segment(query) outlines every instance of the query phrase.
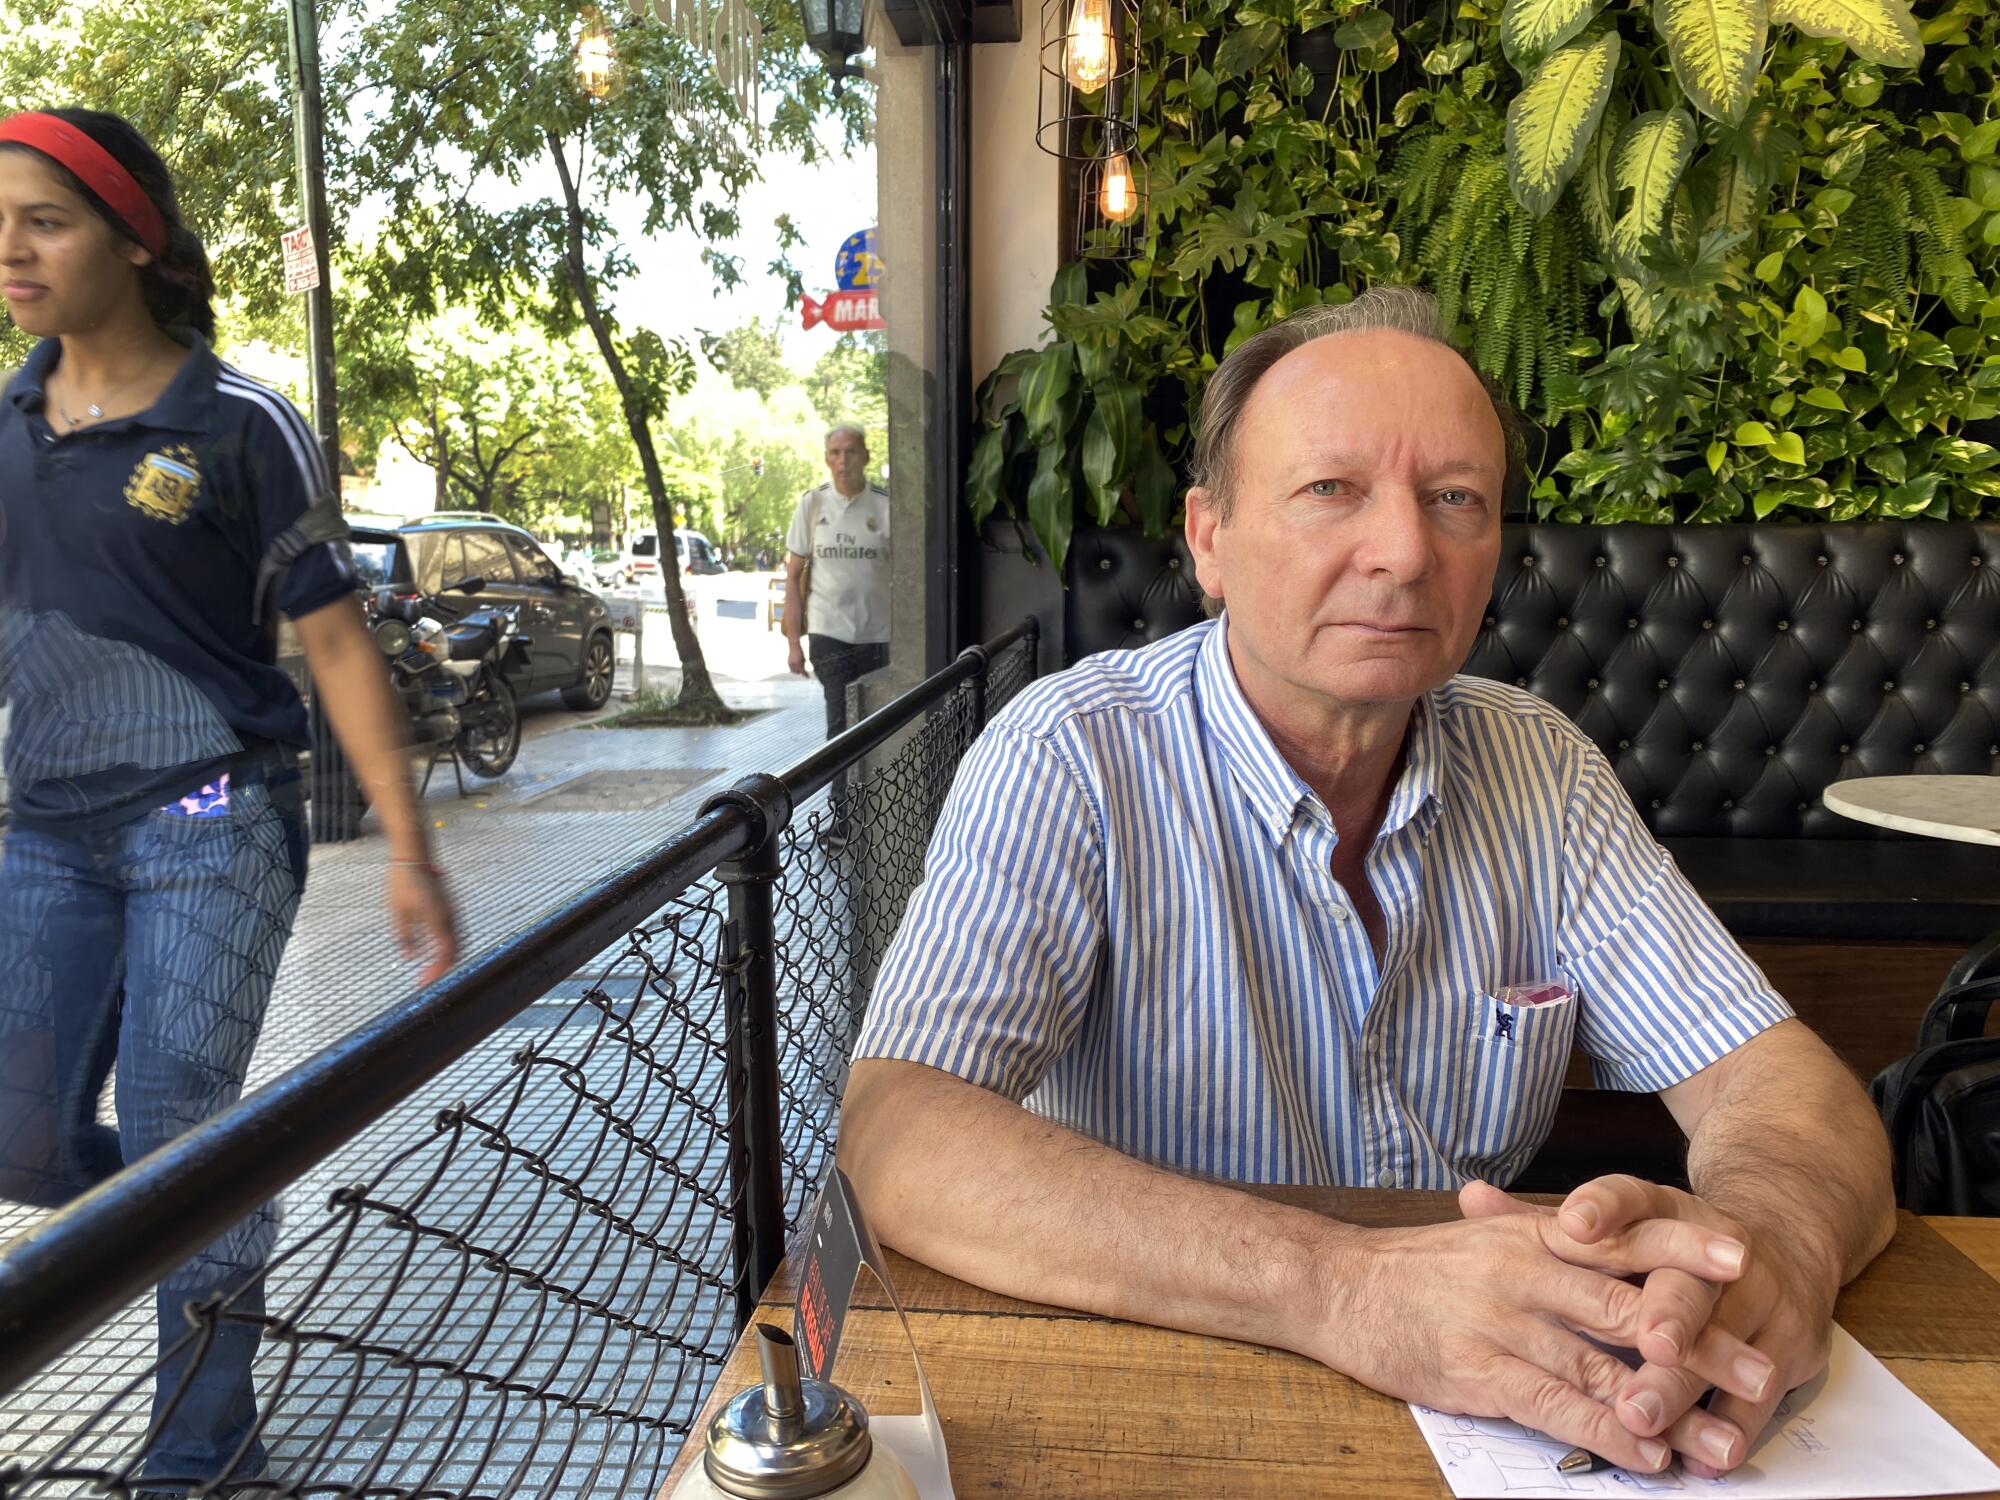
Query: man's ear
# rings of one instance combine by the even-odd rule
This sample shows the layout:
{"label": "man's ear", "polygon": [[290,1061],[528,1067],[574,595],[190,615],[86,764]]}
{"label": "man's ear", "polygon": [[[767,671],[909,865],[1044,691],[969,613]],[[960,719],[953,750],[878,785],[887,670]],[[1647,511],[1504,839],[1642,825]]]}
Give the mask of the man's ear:
{"label": "man's ear", "polygon": [[1217,497],[1203,487],[1192,487],[1186,495],[1184,533],[1195,567],[1196,579],[1206,594],[1219,602],[1225,598],[1221,569],[1215,554],[1216,534],[1223,524]]}

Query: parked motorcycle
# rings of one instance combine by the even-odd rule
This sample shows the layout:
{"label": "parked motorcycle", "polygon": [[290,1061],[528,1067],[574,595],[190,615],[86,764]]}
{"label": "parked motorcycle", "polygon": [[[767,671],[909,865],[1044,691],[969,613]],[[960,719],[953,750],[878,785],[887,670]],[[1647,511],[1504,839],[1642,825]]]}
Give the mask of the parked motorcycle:
{"label": "parked motorcycle", "polygon": [[[531,641],[519,630],[518,605],[459,607],[433,596],[404,596],[383,588],[370,597],[369,619],[376,643],[390,663],[392,684],[410,714],[413,742],[420,747],[452,744],[461,763],[479,777],[492,778],[504,774],[515,761],[522,737],[518,698],[509,678],[523,674]],[[450,586],[446,592],[473,595],[484,589],[484,579],[474,577]]]}

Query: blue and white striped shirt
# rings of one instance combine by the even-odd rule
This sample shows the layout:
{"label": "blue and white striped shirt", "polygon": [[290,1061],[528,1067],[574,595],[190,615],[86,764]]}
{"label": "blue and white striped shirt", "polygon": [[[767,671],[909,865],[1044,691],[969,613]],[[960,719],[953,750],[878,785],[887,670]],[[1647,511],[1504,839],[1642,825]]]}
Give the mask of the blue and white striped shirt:
{"label": "blue and white striped shirt", "polygon": [[[1607,1088],[1656,1091],[1696,1072],[1791,1013],[1648,834],[1606,760],[1564,716],[1532,695],[1481,679],[1456,677],[1418,703],[1400,777],[1365,865],[1387,924],[1382,962],[1329,865],[1338,836],[1325,807],[1277,750],[1242,694],[1227,655],[1225,618],[1134,652],[1107,652],[1031,687],[999,714],[966,756],[929,849],[927,868],[878,978],[857,1056],[906,1059],[946,1070],[1123,1151],[1170,1167],[1244,1181],[1445,1188],[1474,1177],[1509,1182],[1547,1135],[1574,1038]],[[1566,984],[1574,998],[1526,1007],[1496,1002],[1502,988],[1551,980]]]}

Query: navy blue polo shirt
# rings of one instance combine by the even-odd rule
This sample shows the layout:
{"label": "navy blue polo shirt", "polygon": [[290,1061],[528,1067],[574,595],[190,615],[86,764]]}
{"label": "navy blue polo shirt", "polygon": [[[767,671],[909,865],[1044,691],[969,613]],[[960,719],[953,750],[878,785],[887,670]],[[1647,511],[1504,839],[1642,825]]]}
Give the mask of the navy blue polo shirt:
{"label": "navy blue polo shirt", "polygon": [[245,770],[308,742],[305,711],[289,678],[275,663],[275,608],[296,619],[349,595],[355,582],[336,496],[313,433],[287,400],[223,363],[197,335],[188,356],[158,401],[142,414],[63,433],[44,414],[44,383],[62,353],[58,340],[41,342],[0,398],[0,695],[12,709],[5,755],[10,808],[25,823],[76,830],[116,826],[186,795],[227,770]]}

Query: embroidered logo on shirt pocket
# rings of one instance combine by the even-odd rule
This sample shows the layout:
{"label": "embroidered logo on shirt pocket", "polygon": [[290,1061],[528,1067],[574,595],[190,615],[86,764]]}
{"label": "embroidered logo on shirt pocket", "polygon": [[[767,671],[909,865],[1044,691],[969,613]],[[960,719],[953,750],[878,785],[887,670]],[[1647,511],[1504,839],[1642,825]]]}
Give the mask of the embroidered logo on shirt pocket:
{"label": "embroidered logo on shirt pocket", "polygon": [[1555,1025],[1567,1031],[1575,1001],[1575,995],[1561,981],[1547,981],[1534,984],[1505,987],[1481,998],[1487,1015],[1478,1036],[1482,1042],[1516,1044]]}

